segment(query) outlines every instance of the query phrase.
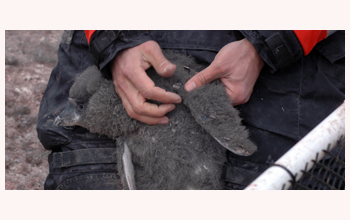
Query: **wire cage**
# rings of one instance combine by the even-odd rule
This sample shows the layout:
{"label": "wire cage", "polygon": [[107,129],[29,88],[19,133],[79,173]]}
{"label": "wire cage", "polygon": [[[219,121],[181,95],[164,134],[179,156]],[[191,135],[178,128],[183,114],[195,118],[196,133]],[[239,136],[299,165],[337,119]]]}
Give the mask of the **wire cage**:
{"label": "wire cage", "polygon": [[245,188],[245,190],[332,190],[345,190],[345,102],[340,106],[317,126],[294,146],[273,164],[262,174]]}
{"label": "wire cage", "polygon": [[303,171],[302,169],[302,176],[300,180],[295,182],[292,181],[289,190],[345,190],[345,138],[341,136],[341,139],[337,141],[337,144],[333,150],[330,150],[330,145],[328,145],[327,149],[322,151],[325,153],[325,157],[319,161],[319,153],[317,153],[315,159],[311,162],[315,164],[308,172],[307,169],[308,163]]}

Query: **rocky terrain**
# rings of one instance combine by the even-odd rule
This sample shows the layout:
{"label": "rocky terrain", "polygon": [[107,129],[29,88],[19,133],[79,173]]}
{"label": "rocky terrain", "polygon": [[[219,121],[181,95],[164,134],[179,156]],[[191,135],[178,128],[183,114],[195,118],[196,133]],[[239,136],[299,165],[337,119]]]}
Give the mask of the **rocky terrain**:
{"label": "rocky terrain", "polygon": [[41,98],[45,90],[51,71],[56,64],[57,60],[57,50],[63,31],[13,31],[5,31],[5,190],[32,190],[43,189],[43,185],[48,172],[48,167],[47,156],[50,152],[45,150],[38,139],[36,129],[37,117]]}

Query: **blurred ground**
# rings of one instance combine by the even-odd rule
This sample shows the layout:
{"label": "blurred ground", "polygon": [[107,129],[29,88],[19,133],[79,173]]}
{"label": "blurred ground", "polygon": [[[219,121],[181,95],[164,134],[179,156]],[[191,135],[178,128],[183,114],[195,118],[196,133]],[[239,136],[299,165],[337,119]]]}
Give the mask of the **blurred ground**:
{"label": "blurred ground", "polygon": [[57,51],[60,39],[63,31],[5,31],[5,135],[5,190],[43,189],[43,185],[48,172],[48,167],[47,156],[50,152],[45,150],[38,139],[36,129],[37,117],[41,98],[45,90],[51,71],[56,64],[57,60]]}

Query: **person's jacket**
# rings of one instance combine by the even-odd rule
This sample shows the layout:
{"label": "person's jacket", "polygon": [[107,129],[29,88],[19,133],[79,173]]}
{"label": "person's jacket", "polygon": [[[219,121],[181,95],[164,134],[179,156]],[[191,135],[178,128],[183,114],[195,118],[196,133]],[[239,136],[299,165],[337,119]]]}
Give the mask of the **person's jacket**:
{"label": "person's jacket", "polygon": [[[215,48],[190,48],[197,44],[197,42],[190,46],[185,41],[191,40],[194,41],[205,40],[214,42],[217,46],[223,46],[231,41],[238,40],[244,37],[248,39],[256,48],[260,56],[265,62],[265,69],[268,68],[270,72],[275,72],[289,66],[298,60],[304,55],[308,55],[318,42],[322,41],[336,31],[316,30],[273,31],[269,30],[257,31],[252,30],[232,31],[134,31],[121,31],[103,30],[105,31],[86,30],[85,33],[90,47],[90,51],[96,64],[97,64],[102,71],[115,56],[121,50],[139,45],[149,40],[163,41],[165,35],[168,39],[177,40],[170,49],[177,49],[181,48],[185,49],[206,50],[211,50],[213,51],[221,49],[219,47]],[[234,37],[224,36],[226,33]],[[167,45],[161,45],[162,48]]]}

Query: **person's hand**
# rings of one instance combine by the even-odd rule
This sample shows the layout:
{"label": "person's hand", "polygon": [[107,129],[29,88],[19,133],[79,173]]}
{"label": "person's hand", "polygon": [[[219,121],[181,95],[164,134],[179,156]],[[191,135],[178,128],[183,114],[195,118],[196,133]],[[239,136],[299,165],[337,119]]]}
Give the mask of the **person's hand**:
{"label": "person's hand", "polygon": [[[169,77],[174,73],[176,66],[168,61],[164,56],[158,44],[153,41],[148,41],[140,45],[120,51],[111,63],[111,70],[116,91],[122,100],[125,109],[130,117],[147,124],[167,124],[170,120],[164,115],[166,114],[174,109],[175,107],[174,103],[181,103],[181,97],[175,93],[167,92],[163,89],[155,86],[154,82],[150,79],[145,71],[152,66],[153,66],[158,74],[163,77]],[[160,102],[165,104],[158,105],[149,103],[146,99]]]}
{"label": "person's hand", "polygon": [[219,51],[214,60],[208,67],[191,78],[185,85],[185,90],[190,91],[203,85],[207,84],[216,79],[221,78],[221,80],[225,86],[227,94],[231,100],[233,105],[245,104],[249,99],[255,83],[264,64],[263,60],[259,56],[255,47],[246,39],[244,39],[239,41],[233,42],[226,45]]}

